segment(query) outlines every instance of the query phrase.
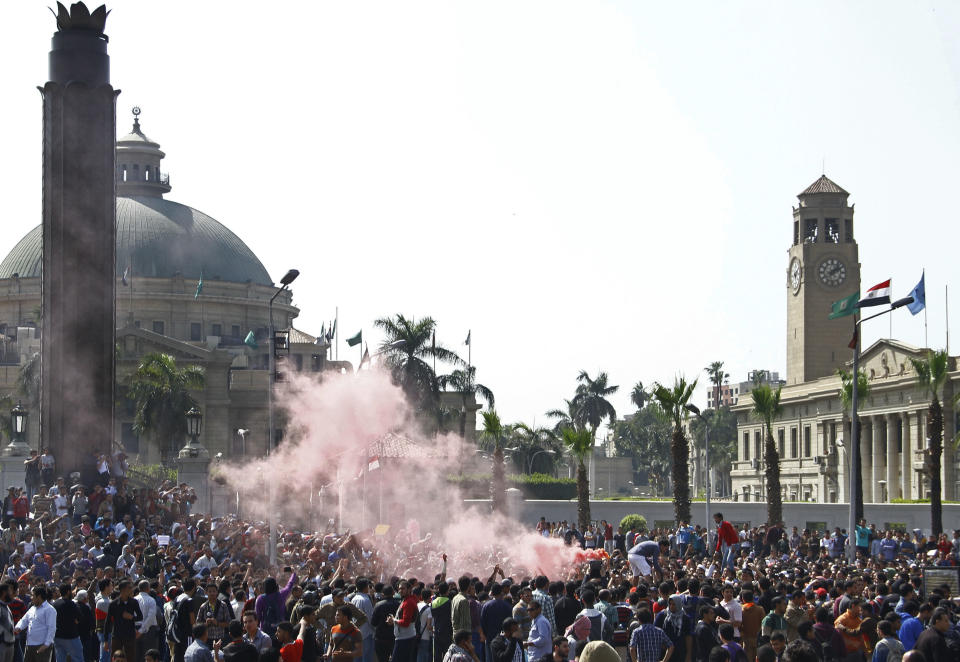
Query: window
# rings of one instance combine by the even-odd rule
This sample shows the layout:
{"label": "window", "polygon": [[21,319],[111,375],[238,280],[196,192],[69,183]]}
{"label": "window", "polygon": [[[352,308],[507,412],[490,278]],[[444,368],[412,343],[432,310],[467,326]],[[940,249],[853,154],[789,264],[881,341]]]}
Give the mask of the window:
{"label": "window", "polygon": [[190,341],[202,341],[202,328],[201,323],[194,322],[190,324]]}
{"label": "window", "polygon": [[754,431],[754,457],[759,460],[762,456],[761,443],[761,431]]}
{"label": "window", "polygon": [[779,428],[778,431],[777,442],[778,440],[778,451],[782,458],[784,451],[784,438],[785,433],[784,428]]}
{"label": "window", "polygon": [[844,219],[844,239],[845,243],[853,243],[853,230],[852,219]]}
{"label": "window", "polygon": [[222,324],[212,324],[211,329],[211,335],[216,337],[222,336]]}
{"label": "window", "polygon": [[791,428],[791,443],[790,447],[791,453],[791,457],[795,458],[798,457],[798,432],[797,428]]}
{"label": "window", "polygon": [[839,219],[833,218],[825,218],[825,241],[829,243],[840,244],[840,224]]}
{"label": "window", "polygon": [[297,354],[293,356],[297,372],[302,371],[303,367],[303,355]]}
{"label": "window", "polygon": [[795,221],[793,229],[793,244],[795,245],[799,244],[799,221]]}
{"label": "window", "polygon": [[805,426],[804,429],[803,454],[804,457],[809,457],[812,455],[811,450],[811,426]]}
{"label": "window", "polygon": [[153,332],[162,335],[164,334],[164,321],[153,321],[152,328]]}
{"label": "window", "polygon": [[817,219],[806,219],[805,224],[804,243],[816,243],[818,239],[818,231],[819,231]]}
{"label": "window", "polygon": [[743,460],[747,462],[750,458],[750,437],[749,432],[743,432]]}
{"label": "window", "polygon": [[232,325],[231,328],[231,336],[234,338],[239,338],[240,336],[240,326],[238,325]]}

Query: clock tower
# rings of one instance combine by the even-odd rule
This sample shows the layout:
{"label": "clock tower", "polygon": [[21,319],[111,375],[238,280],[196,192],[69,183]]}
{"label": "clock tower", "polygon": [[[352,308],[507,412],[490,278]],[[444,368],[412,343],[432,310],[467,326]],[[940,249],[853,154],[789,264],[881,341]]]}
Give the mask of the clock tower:
{"label": "clock tower", "polygon": [[830,375],[853,356],[848,346],[853,333],[851,318],[828,320],[832,303],[860,289],[860,267],[853,223],[854,207],[847,202],[849,194],[824,175],[798,195],[799,203],[793,210],[793,240],[789,252],[786,278],[787,300],[787,384],[797,384]]}

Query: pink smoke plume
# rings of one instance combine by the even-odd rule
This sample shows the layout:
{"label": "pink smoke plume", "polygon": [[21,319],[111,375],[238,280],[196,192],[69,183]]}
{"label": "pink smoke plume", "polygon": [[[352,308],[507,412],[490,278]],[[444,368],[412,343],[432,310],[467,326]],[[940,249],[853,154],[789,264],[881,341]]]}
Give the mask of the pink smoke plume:
{"label": "pink smoke plume", "polygon": [[[286,438],[271,455],[239,465],[227,465],[219,471],[241,496],[245,519],[265,519],[272,514],[287,530],[322,531],[330,518],[338,519],[341,530],[350,529],[374,544],[385,563],[397,575],[431,576],[440,570],[442,553],[448,555],[448,575],[490,573],[497,563],[514,576],[544,573],[554,577],[575,563],[575,552],[557,539],[547,539],[514,520],[479,507],[469,508],[448,476],[462,471],[465,458],[473,455],[473,447],[466,448],[457,434],[425,434],[402,392],[381,369],[369,369],[352,376],[326,373],[321,377],[294,373],[276,388],[286,422]],[[389,435],[401,441],[402,457],[393,457],[398,446],[379,442]],[[369,460],[378,456],[379,469],[370,470]],[[271,509],[270,489],[274,491]]]}

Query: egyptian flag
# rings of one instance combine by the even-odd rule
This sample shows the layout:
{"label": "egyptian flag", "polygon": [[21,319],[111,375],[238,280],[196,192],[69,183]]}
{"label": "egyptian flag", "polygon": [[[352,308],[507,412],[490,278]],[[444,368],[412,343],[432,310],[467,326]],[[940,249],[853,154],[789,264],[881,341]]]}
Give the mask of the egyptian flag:
{"label": "egyptian flag", "polygon": [[867,290],[866,295],[859,302],[859,308],[886,304],[890,304],[891,280],[889,279]]}

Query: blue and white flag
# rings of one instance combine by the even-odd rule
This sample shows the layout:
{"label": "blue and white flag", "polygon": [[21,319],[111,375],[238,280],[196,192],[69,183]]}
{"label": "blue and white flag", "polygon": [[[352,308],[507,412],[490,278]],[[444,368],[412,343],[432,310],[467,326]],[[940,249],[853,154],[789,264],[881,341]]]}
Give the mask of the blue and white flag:
{"label": "blue and white flag", "polygon": [[914,315],[925,309],[925,271],[921,277],[920,281],[910,293],[914,301],[907,305],[908,310]]}

